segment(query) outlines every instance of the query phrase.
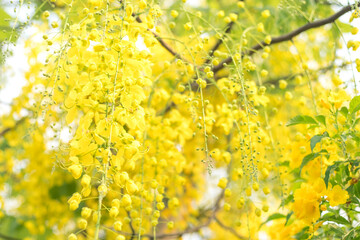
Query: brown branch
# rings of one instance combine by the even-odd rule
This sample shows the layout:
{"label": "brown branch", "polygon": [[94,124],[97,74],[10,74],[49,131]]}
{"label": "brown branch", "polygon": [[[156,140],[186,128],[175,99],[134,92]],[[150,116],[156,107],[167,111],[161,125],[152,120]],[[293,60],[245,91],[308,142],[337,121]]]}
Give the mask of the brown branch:
{"label": "brown branch", "polygon": [[[204,63],[204,65],[209,63],[211,59],[212,56],[213,58],[214,53],[220,46],[223,42],[223,39],[221,38],[219,38],[215,44],[209,52],[209,56],[208,57]],[[225,30],[226,28],[225,33],[229,33],[234,25],[236,23],[232,21],[226,25]]]}
{"label": "brown branch", "polygon": [[[132,224],[132,220],[130,220],[129,224],[132,234],[131,232],[131,236],[130,240],[131,240],[136,236],[135,231],[135,230]],[[129,211],[126,211],[129,218],[131,219],[131,217]]]}
{"label": "brown branch", "polygon": [[[150,31],[160,44],[170,53],[175,57],[180,59],[186,62],[189,62],[185,60],[184,60],[179,53],[178,53],[169,46],[158,34],[149,29],[146,30]],[[139,16],[136,16],[136,18],[135,18],[138,23],[142,23],[142,21]],[[134,13],[133,16],[135,16],[136,15]]]}
{"label": "brown branch", "polygon": [[232,228],[228,226],[227,226],[220,221],[216,216],[215,218],[214,218],[218,225],[224,229],[228,231],[238,238],[239,239],[247,239],[247,238],[241,235],[235,231],[236,230]]}
{"label": "brown branch", "polygon": [[[204,65],[209,63],[211,58],[214,54],[214,53],[220,46],[223,42],[223,39],[221,38],[219,39],[218,39],[216,43],[209,52],[209,57],[207,59],[204,63]],[[229,33],[232,29],[233,25],[234,27],[235,22],[232,21],[226,25],[225,29],[225,33]],[[238,0],[243,2],[245,1],[243,0]],[[239,13],[235,13],[238,15],[239,15]]]}
{"label": "brown branch", "polygon": [[176,52],[163,40],[162,39],[158,34],[152,31],[151,31],[154,36],[161,45],[169,52],[175,57],[181,59],[183,59],[180,54]]}
{"label": "brown branch", "polygon": [[[253,54],[257,51],[262,49],[266,46],[275,44],[291,40],[298,35],[308,30],[315,28],[320,27],[333,22],[346,13],[352,10],[356,5],[356,4],[353,4],[354,5],[349,5],[343,8],[339,11],[331,16],[327,18],[319,20],[306,24],[301,27],[286,34],[276,37],[272,37],[272,40],[270,44],[267,44],[263,41],[260,43],[250,48],[249,50],[242,53],[242,56],[248,55],[249,56]],[[212,71],[215,73],[224,68],[226,64],[228,64],[232,62],[232,57],[225,58],[222,62],[217,65],[213,67]],[[360,2],[357,5],[360,6]]]}
{"label": "brown branch", "polygon": [[6,128],[0,132],[0,137],[2,137],[8,132],[14,129],[23,122],[25,121],[26,117],[24,117],[17,121],[13,127],[10,127]]}
{"label": "brown branch", "polygon": [[[278,84],[276,83],[283,79],[288,79],[293,78],[297,76],[302,76],[306,74],[305,72],[297,72],[299,73],[295,73],[283,76],[270,79],[264,82],[263,84]],[[331,70],[334,69],[344,68],[350,64],[352,64],[353,63],[344,62],[343,64],[339,65],[330,64],[329,66],[323,67],[309,72],[317,72],[326,73],[326,72]]]}

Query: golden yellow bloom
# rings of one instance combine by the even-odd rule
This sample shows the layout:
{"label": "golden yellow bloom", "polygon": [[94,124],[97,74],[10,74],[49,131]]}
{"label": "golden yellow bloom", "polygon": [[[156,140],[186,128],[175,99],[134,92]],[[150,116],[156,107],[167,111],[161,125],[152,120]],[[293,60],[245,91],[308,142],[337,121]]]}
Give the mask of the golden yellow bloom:
{"label": "golden yellow bloom", "polygon": [[72,233],[72,235],[71,233],[68,237],[68,240],[77,240],[78,239],[76,235]]}
{"label": "golden yellow bloom", "polygon": [[[293,209],[294,213],[297,218],[302,220],[309,225],[316,221],[320,216],[319,205],[321,198],[321,194],[323,191],[323,187],[317,187],[315,188],[311,185],[307,183],[303,183],[300,188],[295,191],[294,196],[294,201],[292,209]],[[322,184],[320,183],[317,185],[322,186]]]}
{"label": "golden yellow bloom", "polygon": [[271,15],[269,10],[265,10],[261,12],[261,16],[264,18],[267,18],[271,16],[269,15]]}
{"label": "golden yellow bloom", "polygon": [[218,12],[217,11],[217,15],[219,18],[223,18],[225,16],[225,12],[222,10]]}
{"label": "golden yellow bloom", "polygon": [[257,31],[260,32],[264,32],[264,24],[263,23],[259,23],[257,26]]}
{"label": "golden yellow bloom", "polygon": [[272,40],[272,37],[269,35],[267,35],[264,40],[264,41],[266,44],[270,44]]}
{"label": "golden yellow bloom", "polygon": [[288,83],[284,80],[280,80],[279,83],[279,88],[281,89],[285,89],[287,87]]}
{"label": "golden yellow bloom", "polygon": [[170,13],[173,18],[175,18],[180,14],[175,10],[171,10],[171,12]]}
{"label": "golden yellow bloom", "polygon": [[79,164],[75,164],[71,165],[68,169],[68,170],[72,175],[75,179],[81,178],[80,177],[82,173],[82,166]]}
{"label": "golden yellow bloom", "polygon": [[228,180],[226,179],[228,178],[224,178],[224,177],[220,179],[218,183],[218,187],[223,188],[221,189],[225,189],[227,185]]}
{"label": "golden yellow bloom", "polygon": [[84,187],[86,187],[90,185],[91,181],[91,177],[89,175],[85,174],[84,174],[81,180],[81,185]]}
{"label": "golden yellow bloom", "polygon": [[189,31],[192,27],[192,24],[189,22],[184,25],[185,30]]}
{"label": "golden yellow bloom", "polygon": [[237,5],[239,8],[244,8],[245,7],[245,3],[243,1],[239,1],[238,0]]}
{"label": "golden yellow bloom", "polygon": [[342,189],[339,185],[337,185],[332,188],[332,189],[327,191],[327,194],[330,205],[331,206],[333,207],[341,204],[345,204],[349,196],[347,191]]}
{"label": "golden yellow bloom", "polygon": [[81,216],[86,219],[88,219],[91,215],[92,211],[91,209],[87,207],[83,207],[81,211]]}
{"label": "golden yellow bloom", "polygon": [[122,229],[122,222],[120,221],[116,221],[114,224],[114,229],[117,231],[121,231]]}
{"label": "golden yellow bloom", "polygon": [[78,227],[81,229],[86,229],[87,225],[87,221],[84,219],[80,219],[77,223]]}

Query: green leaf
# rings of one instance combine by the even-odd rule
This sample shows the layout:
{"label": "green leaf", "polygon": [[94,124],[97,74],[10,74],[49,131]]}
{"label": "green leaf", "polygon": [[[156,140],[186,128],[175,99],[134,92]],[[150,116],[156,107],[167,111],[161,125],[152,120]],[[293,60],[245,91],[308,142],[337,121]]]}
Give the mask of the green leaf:
{"label": "green leaf", "polygon": [[334,224],[329,224],[329,233],[334,235],[334,237],[338,237],[340,240],[341,236],[345,235],[344,234],[344,231],[338,226]]}
{"label": "green leaf", "polygon": [[286,217],[286,220],[285,225],[286,227],[288,223],[290,218],[294,212],[292,211],[293,212],[288,213]]}
{"label": "green leaf", "polygon": [[293,201],[294,197],[293,194],[291,194],[285,199],[283,199],[280,205],[280,207],[283,207],[289,203]]}
{"label": "green leaf", "polygon": [[276,219],[285,218],[286,216],[282,214],[278,213],[273,213],[275,214],[270,215],[265,222],[262,223],[259,228],[260,228],[265,224],[268,222]]}
{"label": "green leaf", "polygon": [[340,21],[337,21],[336,23],[340,29],[342,33],[346,33],[351,32],[352,28],[352,26],[350,24],[344,23]]}
{"label": "green leaf", "polygon": [[309,162],[312,160],[313,160],[321,155],[322,153],[327,152],[327,151],[323,149],[324,150],[322,150],[319,152],[315,153],[311,153],[305,156],[302,161],[300,168],[299,174],[301,175],[302,168]]}
{"label": "green leaf", "polygon": [[306,227],[304,227],[301,231],[294,235],[294,238],[299,240],[302,239],[300,240],[304,239],[308,239],[309,235],[309,231],[308,233],[309,228],[308,226]]}
{"label": "green leaf", "polygon": [[0,219],[0,233],[5,235],[9,237],[9,239],[23,239],[27,236],[29,236],[29,232],[28,231],[21,221],[15,217],[6,215]]}
{"label": "green leaf", "polygon": [[354,187],[353,191],[354,189],[354,195],[358,198],[360,198],[360,182],[358,182],[352,186]]}
{"label": "green leaf", "polygon": [[[0,17],[1,15],[0,22],[0,42],[7,40],[8,40],[11,34],[14,34],[12,25],[10,25],[11,21],[8,21],[12,19],[10,15],[2,8],[0,6]],[[16,38],[15,38],[11,40],[13,43]]]}
{"label": "green leaf", "polygon": [[316,118],[316,120],[325,126],[326,126],[326,119],[324,115],[318,115],[314,117]]}
{"label": "green leaf", "polygon": [[342,107],[339,112],[346,117],[347,117],[348,113],[348,111],[347,107]]}
{"label": "green leaf", "polygon": [[330,221],[340,224],[348,225],[349,223],[345,218],[339,215],[327,215],[329,216],[324,215],[322,218],[323,221]]}
{"label": "green leaf", "polygon": [[360,110],[360,96],[355,96],[350,102],[349,106],[349,110],[351,114],[353,114],[359,110]]}
{"label": "green leaf", "polygon": [[351,195],[347,201],[352,203],[357,204],[359,205],[360,203],[359,199],[356,197],[352,196]]}
{"label": "green leaf", "polygon": [[321,135],[316,135],[311,138],[310,143],[311,151],[313,151],[313,150],[316,145],[316,144],[320,142],[322,138],[326,137],[330,137],[329,136],[327,132],[325,132]]}
{"label": "green leaf", "polygon": [[359,123],[360,119],[360,118],[357,118],[354,123],[353,126],[357,125]]}
{"label": "green leaf", "polygon": [[298,115],[291,119],[287,122],[286,126],[291,126],[301,124],[318,124],[316,120],[309,116],[303,115]]}
{"label": "green leaf", "polygon": [[333,170],[336,168],[338,164],[336,163],[332,165],[327,168],[325,174],[324,181],[326,185],[327,188],[328,186],[329,178],[332,171]]}
{"label": "green leaf", "polygon": [[360,226],[359,226],[355,228],[351,228],[348,233],[345,234],[342,239],[345,240],[359,239],[359,234]]}
{"label": "green leaf", "polygon": [[68,182],[70,183],[65,182],[64,184],[60,185],[56,185],[50,188],[49,190],[49,194],[52,199],[59,199],[64,196],[68,197],[71,196],[72,193],[76,191],[76,186],[75,182]]}

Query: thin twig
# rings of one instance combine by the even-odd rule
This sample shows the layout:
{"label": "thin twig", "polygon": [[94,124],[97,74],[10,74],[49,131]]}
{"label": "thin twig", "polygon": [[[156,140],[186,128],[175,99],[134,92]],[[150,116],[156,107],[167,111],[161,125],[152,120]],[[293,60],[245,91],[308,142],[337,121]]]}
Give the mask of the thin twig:
{"label": "thin twig", "polygon": [[[264,84],[277,84],[280,80],[284,79],[288,79],[293,78],[297,76],[300,76],[305,75],[305,72],[298,72],[300,73],[295,73],[287,75],[282,76],[280,77],[272,78],[264,82]],[[313,71],[311,72],[321,72],[323,73],[332,70],[332,69],[343,68],[351,64],[346,62],[340,65],[338,65],[330,64],[329,66],[323,67]]]}
{"label": "thin twig", "polygon": [[[189,62],[185,60],[184,59],[179,53],[178,53],[169,46],[158,34],[153,31],[149,29],[146,30],[150,31],[160,44],[170,53],[177,58],[182,60],[186,62]],[[142,21],[139,16],[136,16],[136,18],[135,18],[138,23],[142,23]],[[134,14],[132,15],[135,16]]]}
{"label": "thin twig", "polygon": [[[272,40],[270,44],[268,44],[263,41],[260,43],[250,48],[249,50],[242,53],[242,56],[249,56],[253,54],[259,50],[265,48],[263,47],[267,46],[287,41],[291,40],[298,35],[308,30],[315,28],[320,27],[333,22],[346,13],[352,10],[356,5],[356,4],[353,4],[354,5],[349,5],[343,8],[339,11],[331,16],[327,18],[308,23],[308,24],[304,25],[301,27],[286,34],[276,37],[272,37]],[[224,68],[226,64],[228,64],[232,62],[232,57],[225,58],[222,62],[217,65],[213,67],[212,71],[215,73]],[[360,6],[360,2],[357,5]]]}
{"label": "thin twig", "polygon": [[158,34],[150,30],[148,31],[151,31],[154,36],[161,45],[169,52],[175,57],[181,59],[183,59],[180,54],[175,51],[163,40],[162,39]]}
{"label": "thin twig", "polygon": [[6,133],[14,129],[23,122],[25,121],[26,117],[24,117],[17,121],[13,127],[10,127],[6,128],[0,132],[0,137],[4,136]]}
{"label": "thin twig", "polygon": [[[204,65],[209,63],[211,58],[214,54],[214,53],[220,46],[223,42],[223,39],[221,38],[219,38],[215,44],[209,52],[209,55],[207,59],[204,63]],[[225,33],[227,34],[228,32],[229,34],[232,29],[235,23],[236,22],[231,21],[231,22],[227,24],[225,28]],[[238,0],[243,2],[245,1],[243,0]],[[239,13],[237,13],[235,14],[239,15]]]}
{"label": "thin twig", "polygon": [[[219,38],[215,44],[211,49],[209,52],[208,57],[204,63],[204,65],[209,63],[211,59],[214,54],[214,53],[220,46],[223,42],[223,39],[221,38]],[[232,21],[226,25],[225,30],[226,28],[225,33],[229,33],[234,25],[235,22]]]}
{"label": "thin twig", "polygon": [[[131,232],[131,236],[130,240],[132,240],[137,234],[136,235],[135,230],[132,224],[132,219],[129,223],[130,228],[132,233]],[[130,219],[131,219],[131,217],[129,211],[127,211],[127,214]]]}

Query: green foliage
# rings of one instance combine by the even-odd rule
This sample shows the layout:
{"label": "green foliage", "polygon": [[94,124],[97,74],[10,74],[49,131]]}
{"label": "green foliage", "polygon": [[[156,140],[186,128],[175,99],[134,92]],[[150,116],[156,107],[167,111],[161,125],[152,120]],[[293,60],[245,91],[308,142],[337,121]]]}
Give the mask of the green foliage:
{"label": "green foliage", "polygon": [[287,122],[286,126],[291,126],[301,124],[318,124],[318,122],[316,120],[309,116],[303,115],[299,115],[291,119]]}

